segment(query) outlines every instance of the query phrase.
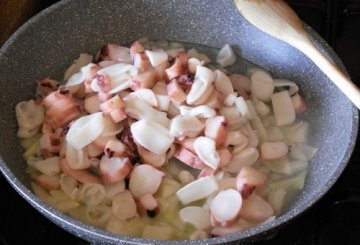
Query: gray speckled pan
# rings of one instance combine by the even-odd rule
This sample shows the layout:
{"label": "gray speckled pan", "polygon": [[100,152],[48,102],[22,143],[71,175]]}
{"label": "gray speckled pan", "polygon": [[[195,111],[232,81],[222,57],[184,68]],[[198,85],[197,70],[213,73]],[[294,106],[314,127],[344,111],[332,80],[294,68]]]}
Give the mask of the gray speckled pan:
{"label": "gray speckled pan", "polygon": [[[358,120],[358,112],[346,97],[303,55],[292,48],[258,31],[240,16],[232,1],[200,0],[82,0],[64,0],[39,14],[18,30],[0,50],[0,105],[0,167],[2,172],[19,193],[40,212],[57,224],[72,233],[91,242],[104,243],[201,244],[205,242],[211,244],[238,241],[252,241],[258,239],[294,218],[312,205],[332,186],[345,167],[353,148],[357,134]],[[93,52],[103,44],[108,42],[126,44],[142,36],[147,36],[153,39],[163,38],[207,45],[211,47],[220,47],[227,43],[235,45],[239,54],[246,59],[271,71],[275,77],[292,79],[299,84],[309,106],[309,111],[305,116],[312,124],[312,143],[321,149],[313,160],[304,189],[284,214],[267,224],[223,238],[214,238],[203,241],[181,242],[163,242],[120,236],[91,227],[66,216],[50,207],[37,198],[30,189],[29,178],[25,171],[25,163],[21,155],[21,151],[16,134],[17,129],[14,110],[16,103],[22,100],[32,98],[35,90],[34,80],[47,76],[60,77],[65,69],[80,52]],[[330,48],[318,35],[308,28],[318,46],[343,68],[340,61]]]}

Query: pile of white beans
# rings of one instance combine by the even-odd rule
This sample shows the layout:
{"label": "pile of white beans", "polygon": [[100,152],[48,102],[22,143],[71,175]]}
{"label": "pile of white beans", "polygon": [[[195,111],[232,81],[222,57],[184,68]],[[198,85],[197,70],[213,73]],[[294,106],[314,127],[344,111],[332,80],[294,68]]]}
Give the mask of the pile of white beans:
{"label": "pile of white beans", "polygon": [[129,48],[112,44],[105,45],[94,58],[90,55],[82,54],[64,74],[64,85],[48,78],[38,81],[37,99],[21,102],[15,107],[19,127],[18,134],[26,150],[24,154],[33,180],[34,191],[41,199],[63,212],[91,225],[124,235],[163,240],[201,239],[217,236],[223,236],[271,221],[284,209],[294,195],[303,188],[309,163],[317,151],[306,143],[310,124],[296,117],[307,109],[296,83],[283,79],[273,79],[267,71],[257,68],[251,69],[246,76],[241,74],[229,74],[225,67],[233,65],[237,59],[230,45],[226,45],[220,51],[214,64],[205,54],[193,49],[186,51],[183,44],[164,40],[153,41],[143,38],[133,43]]}

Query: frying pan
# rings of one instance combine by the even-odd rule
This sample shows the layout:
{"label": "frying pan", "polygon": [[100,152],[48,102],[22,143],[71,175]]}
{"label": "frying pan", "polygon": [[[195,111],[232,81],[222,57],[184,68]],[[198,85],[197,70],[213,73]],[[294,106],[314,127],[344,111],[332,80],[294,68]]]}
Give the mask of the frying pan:
{"label": "frying pan", "polygon": [[[245,242],[260,239],[288,222],[306,210],[324,195],[335,182],[345,167],[352,152],[357,134],[358,122],[358,111],[351,103],[310,60],[298,51],[258,30],[242,18],[231,0],[184,0],[180,1],[172,0],[63,0],[35,16],[18,30],[4,45],[0,51],[0,170],[18,193],[22,196],[36,209],[59,226],[88,241],[107,244],[116,243],[145,244],[198,244],[203,243],[214,244],[238,241]],[[270,71],[274,77],[290,79],[298,83],[302,93],[307,101],[309,109],[304,117],[311,125],[311,144],[320,149],[311,162],[304,188],[287,209],[273,221],[229,236],[198,241],[155,241],[116,235],[93,227],[71,218],[54,209],[35,196],[30,186],[30,177],[25,171],[26,167],[19,141],[16,136],[17,127],[14,108],[19,101],[33,98],[35,91],[35,80],[45,77],[61,78],[64,70],[82,51],[94,54],[99,47],[106,43],[128,44],[144,35],[152,39],[167,39],[219,48],[228,43],[232,45],[239,56]],[[344,68],[339,59],[326,43],[312,30],[306,26],[306,30],[319,48],[343,70]],[[249,63],[240,60],[236,66],[241,73]],[[2,197],[2,201],[6,201],[6,197]]]}

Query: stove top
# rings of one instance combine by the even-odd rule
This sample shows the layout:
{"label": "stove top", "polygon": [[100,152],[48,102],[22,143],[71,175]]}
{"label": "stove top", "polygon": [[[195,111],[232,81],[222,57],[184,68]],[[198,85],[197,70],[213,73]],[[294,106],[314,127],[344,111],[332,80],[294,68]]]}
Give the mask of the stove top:
{"label": "stove top", "polygon": [[[360,244],[360,140],[358,140],[349,163],[339,180],[323,198],[309,210],[273,235],[259,243],[267,245],[277,244],[292,245],[307,245],[316,244],[337,245],[335,244],[351,245]],[[302,20],[318,32],[333,48],[342,60],[353,81],[360,87],[360,0],[287,0],[299,15]],[[35,210],[17,194],[0,174],[0,196],[6,197],[6,201],[0,201],[0,210],[3,210],[0,222],[0,244],[8,245],[23,244],[88,244],[83,240],[75,237],[52,223]],[[45,8],[58,0],[41,0],[41,7]]]}

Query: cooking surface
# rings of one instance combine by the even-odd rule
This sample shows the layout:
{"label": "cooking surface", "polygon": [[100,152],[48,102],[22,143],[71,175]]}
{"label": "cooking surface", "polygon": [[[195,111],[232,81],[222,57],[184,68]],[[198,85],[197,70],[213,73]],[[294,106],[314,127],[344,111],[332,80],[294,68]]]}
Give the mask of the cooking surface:
{"label": "cooking surface", "polygon": [[[358,140],[352,157],[345,171],[332,189],[315,205],[311,209],[265,240],[260,244],[283,244],[287,245],[294,244],[325,244],[329,245],[336,244],[359,244],[360,234],[360,144]],[[353,81],[360,87],[360,0],[289,0],[289,2],[304,21],[318,32],[333,47],[344,63]],[[0,219],[0,244],[10,245],[17,244],[86,244],[88,243],[72,235],[53,224],[35,210],[17,194],[0,174],[0,193],[1,199],[0,208],[3,212]],[[36,9],[41,9],[57,1],[55,0],[41,0]]]}

